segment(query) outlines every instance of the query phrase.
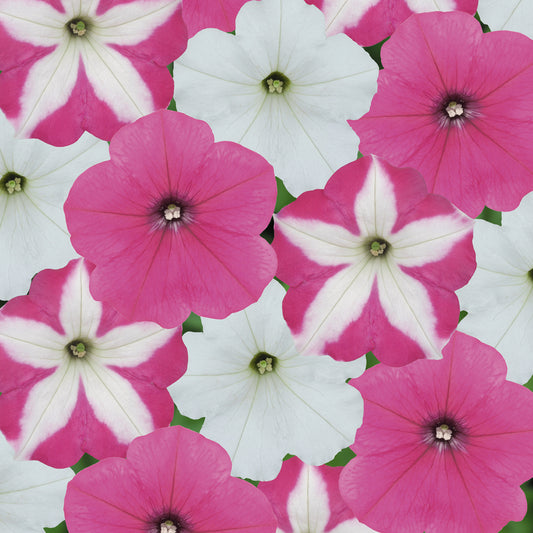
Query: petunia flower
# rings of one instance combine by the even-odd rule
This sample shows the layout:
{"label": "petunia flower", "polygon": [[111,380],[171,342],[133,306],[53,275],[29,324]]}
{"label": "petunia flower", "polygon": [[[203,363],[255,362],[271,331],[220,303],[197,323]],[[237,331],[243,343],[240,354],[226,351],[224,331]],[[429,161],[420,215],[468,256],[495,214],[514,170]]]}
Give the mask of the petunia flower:
{"label": "petunia flower", "polygon": [[447,11],[460,10],[473,15],[476,11],[478,0],[421,0],[305,0],[309,3],[316,5],[324,13],[326,20],[326,31],[327,35],[344,32],[362,46],[371,46],[381,41],[392,34],[398,25],[414,13],[434,11]]}
{"label": "petunia flower", "polygon": [[521,34],[510,32],[493,32],[484,34],[479,24],[473,17],[461,12],[445,13],[436,12],[414,15],[401,25],[383,47],[381,56],[384,67],[378,79],[378,91],[374,98],[369,112],[361,119],[350,123],[361,139],[360,152],[382,156],[394,165],[415,167],[424,176],[430,192],[441,194],[470,216],[476,217],[486,205],[497,210],[510,210],[516,208],[522,197],[533,189],[533,121],[533,92],[529,90],[533,83],[533,41]]}
{"label": "petunia flower", "polygon": [[3,307],[0,314],[0,427],[16,451],[17,458],[36,459],[55,467],[71,466],[86,452],[97,458],[124,454],[127,446],[135,437],[169,424],[173,416],[173,403],[166,388],[183,374],[187,363],[187,355],[178,330],[166,330],[153,323],[144,322],[132,323],[124,319],[108,306],[92,299],[89,290],[89,274],[92,267],[79,258],[60,270],[45,270],[36,275],[28,295],[14,298]]}
{"label": "petunia flower", "polygon": [[69,469],[54,469],[35,461],[19,461],[14,459],[14,451],[0,432],[0,530],[4,533],[43,533],[43,526],[53,527],[63,519],[63,502],[68,482],[73,478],[74,472]]}
{"label": "petunia flower", "polygon": [[221,321],[202,319],[204,333],[186,333],[183,338],[189,353],[189,365],[184,376],[168,388],[180,412],[192,418],[206,417],[201,433],[222,445],[232,458],[232,475],[261,480],[274,479],[280,470],[283,458],[288,453],[294,454],[310,464],[317,465],[331,460],[337,452],[351,444],[362,417],[359,395],[345,383],[347,378],[364,371],[364,360],[351,364],[335,362],[328,356],[303,355],[298,352],[281,312],[281,303],[285,290],[274,280],[265,290],[258,302]]}
{"label": "petunia flower", "polygon": [[282,469],[275,480],[259,483],[258,488],[265,493],[273,507],[278,523],[277,533],[374,533],[371,529],[358,521],[343,501],[339,492],[338,483],[341,468],[328,466],[313,466],[305,464],[295,456],[283,462]]}
{"label": "petunia flower", "polygon": [[489,26],[492,31],[499,30],[506,30],[520,32],[533,39],[533,27],[531,23],[533,19],[533,4],[527,0],[509,0],[502,2],[499,0],[479,0],[478,12],[481,20]]}
{"label": "petunia flower", "polygon": [[121,126],[155,110],[167,107],[172,97],[173,81],[166,67],[182,53],[186,46],[187,33],[181,16],[180,0],[0,0],[0,106],[14,125],[18,135],[37,137],[53,145],[70,145],[86,130],[107,141]]}
{"label": "petunia flower", "polygon": [[522,201],[517,209],[511,212],[502,213],[502,227],[480,220],[475,221],[473,242],[476,253],[477,267],[472,279],[457,293],[461,307],[469,313],[460,323],[458,329],[497,349],[505,358],[508,369],[507,379],[520,383],[527,383],[533,372],[533,193],[529,193]]}
{"label": "petunia flower", "polygon": [[313,353],[327,353],[337,359],[351,360],[371,350],[383,362],[393,365],[403,365],[417,358],[440,358],[442,349],[457,326],[459,307],[454,291],[468,281],[476,266],[471,242],[473,222],[440,196],[428,194],[422,177],[412,169],[398,169],[375,156],[360,159],[345,166],[334,174],[323,190],[309,191],[282,210],[275,219],[275,238],[273,244],[279,259],[278,277],[290,285],[283,304],[284,315],[300,350]]}
{"label": "petunia flower", "polygon": [[262,0],[248,2],[237,15],[235,36],[213,29],[203,30],[189,40],[187,51],[174,63],[175,97],[177,109],[209,123],[217,139],[235,141],[265,156],[293,195],[322,186],[336,169],[356,157],[358,140],[347,124],[345,119],[358,117],[367,111],[376,86],[377,66],[366,53],[344,34],[325,39],[324,30],[324,16],[313,6],[309,6],[302,0]]}
{"label": "petunia flower", "polygon": [[111,161],[93,167],[80,176],[74,185],[65,204],[66,219],[74,248],[97,266],[91,275],[91,292],[97,300],[106,301],[131,320],[152,320],[166,327],[176,327],[193,311],[202,316],[221,318],[254,302],[274,275],[277,263],[274,251],[258,234],[267,227],[272,215],[276,198],[276,184],[272,168],[261,156],[233,143],[223,142],[214,144],[212,133],[206,124],[176,112],[164,110],[154,113],[122,128],[114,137],[110,145]]}
{"label": "petunia flower", "polygon": [[340,478],[341,495],[360,521],[384,533],[411,533],[452,531],[456,533],[497,533],[509,520],[520,521],[526,513],[526,498],[519,485],[533,476],[533,393],[524,387],[505,380],[506,367],[503,358],[492,348],[461,333],[456,333],[443,351],[444,359],[439,361],[420,360],[400,369],[377,365],[352,382],[366,400],[363,425],[358,431],[353,447],[356,457],[344,468]]}
{"label": "petunia flower", "polygon": [[261,491],[246,481],[230,477],[231,462],[221,447],[198,434],[179,426],[157,430],[146,436],[135,439],[128,448],[126,459],[108,458],[83,470],[69,483],[65,500],[65,516],[69,533],[116,533],[120,531],[131,533],[211,533],[231,531],[237,533],[275,533],[276,521],[269,503]]}
{"label": "petunia flower", "polygon": [[43,268],[60,268],[77,255],[70,242],[63,211],[63,204],[74,181],[79,174],[94,164],[109,158],[108,144],[86,133],[74,144],[68,147],[58,148],[47,145],[39,140],[15,138],[13,128],[0,110],[0,249],[2,259],[0,263],[0,299],[5,300],[27,293],[32,277]]}
{"label": "petunia flower", "polygon": [[206,28],[216,28],[229,33],[235,29],[235,19],[237,14],[240,9],[248,0],[183,0],[183,19],[187,27],[188,37],[191,38],[199,31]]}

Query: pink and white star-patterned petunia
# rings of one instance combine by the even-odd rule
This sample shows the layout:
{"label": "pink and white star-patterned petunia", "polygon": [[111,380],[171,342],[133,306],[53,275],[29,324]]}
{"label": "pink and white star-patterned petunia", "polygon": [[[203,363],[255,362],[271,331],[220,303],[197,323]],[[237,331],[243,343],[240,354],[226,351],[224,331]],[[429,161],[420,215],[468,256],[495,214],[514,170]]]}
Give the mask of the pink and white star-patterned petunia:
{"label": "pink and white star-patterned petunia", "polygon": [[53,145],[70,145],[86,130],[107,141],[121,126],[158,109],[167,107],[172,97],[173,81],[166,67],[182,53],[186,46],[187,33],[181,15],[181,0],[0,0],[0,106],[14,125],[18,135],[37,137]]}
{"label": "pink and white star-patterned petunia", "polygon": [[412,169],[399,169],[376,157],[365,157],[343,167],[334,174],[323,190],[310,191],[282,210],[276,218],[274,246],[279,258],[278,277],[291,286],[284,300],[284,315],[295,337],[298,348],[307,353],[326,353],[337,359],[350,360],[372,350],[381,361],[393,365],[402,365],[421,357],[440,358],[442,349],[457,326],[459,307],[454,291],[466,283],[473,273],[475,265],[472,243],[472,221],[441,196],[428,194],[422,176]]}
{"label": "pink and white star-patterned petunia", "polygon": [[73,465],[85,451],[97,458],[125,454],[127,446],[134,438],[169,424],[173,415],[173,403],[166,388],[183,374],[187,365],[186,350],[181,340],[180,329],[164,329],[153,323],[127,321],[107,305],[94,301],[89,293],[89,274],[93,267],[81,259],[72,261],[63,269],[41,271],[34,279],[28,295],[14,298],[3,307],[0,313],[0,391],[0,428],[15,449],[18,458],[39,460],[55,468]]}
{"label": "pink and white star-patterned petunia", "polygon": [[324,465],[320,466],[313,466],[306,464],[296,456],[284,461],[281,471],[275,480],[259,483],[257,487],[264,492],[271,503],[278,522],[277,533],[374,533],[371,529],[358,521],[342,499],[338,487],[341,468]]}
{"label": "pink and white star-patterned petunia", "polygon": [[434,11],[448,11],[461,10],[473,15],[476,11],[478,0],[421,0],[305,0],[309,3],[316,5],[324,13],[326,20],[326,31],[328,35],[344,32],[362,46],[368,46],[376,44],[392,34],[398,25],[414,13]]}

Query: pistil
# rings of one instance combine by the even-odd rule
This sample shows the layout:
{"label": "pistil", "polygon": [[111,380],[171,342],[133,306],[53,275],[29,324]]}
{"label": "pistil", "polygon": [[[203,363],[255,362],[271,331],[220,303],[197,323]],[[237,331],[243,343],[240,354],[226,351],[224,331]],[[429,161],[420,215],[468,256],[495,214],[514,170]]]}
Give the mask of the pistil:
{"label": "pistil", "polygon": [[281,80],[269,78],[267,81],[268,88],[270,93],[272,93],[276,92],[280,94],[283,92],[283,81]]}
{"label": "pistil", "polygon": [[168,205],[164,211],[164,216],[167,221],[178,220],[181,216],[181,208],[175,204],[172,203]]}
{"label": "pistil", "polygon": [[16,178],[9,180],[5,183],[5,187],[8,193],[8,194],[12,194],[16,192],[20,192],[22,190],[21,187],[21,178],[17,177]]}
{"label": "pistil", "polygon": [[79,342],[78,343],[70,345],[70,351],[71,349],[73,355],[79,358],[83,358],[86,354],[86,348],[84,344],[85,343]]}
{"label": "pistil", "polygon": [[160,524],[160,533],[177,533],[177,526],[171,521],[173,520],[166,520]]}
{"label": "pistil", "polygon": [[451,428],[446,424],[441,424],[441,425],[435,428],[435,435],[436,439],[441,440],[443,440],[447,442],[451,440],[453,436],[453,432]]}
{"label": "pistil", "polygon": [[370,253],[375,257],[379,256],[384,254],[386,247],[386,243],[382,242],[374,241],[371,244],[370,249]]}
{"label": "pistil", "polygon": [[463,115],[464,111],[463,106],[460,102],[452,101],[450,101],[445,109],[449,117],[452,118],[457,117]]}
{"label": "pistil", "polygon": [[81,37],[85,34],[87,30],[85,22],[81,20],[77,20],[70,23],[69,26],[73,35],[77,35],[77,36]]}

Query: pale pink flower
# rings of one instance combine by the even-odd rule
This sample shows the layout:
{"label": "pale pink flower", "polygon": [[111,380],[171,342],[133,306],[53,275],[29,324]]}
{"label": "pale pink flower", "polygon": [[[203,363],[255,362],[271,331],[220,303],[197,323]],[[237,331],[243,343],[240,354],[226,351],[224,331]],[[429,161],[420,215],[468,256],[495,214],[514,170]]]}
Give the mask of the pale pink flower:
{"label": "pale pink flower", "polygon": [[276,184],[272,167],[258,154],[231,142],[214,143],[212,132],[206,124],[176,112],[164,110],[152,114],[124,127],[114,136],[110,146],[111,160],[86,170],[75,182],[65,204],[66,221],[76,250],[96,265],[91,277],[91,291],[96,299],[106,301],[131,320],[153,320],[165,327],[174,327],[184,321],[192,311],[202,316],[222,318],[256,301],[275,273],[277,262],[273,248],[258,235],[267,227],[272,215],[276,198]]}
{"label": "pale pink flower", "polygon": [[470,216],[476,217],[486,205],[493,209],[506,211],[516,208],[522,197],[533,189],[533,91],[533,40],[514,32],[499,32],[483,33],[480,24],[472,17],[462,12],[444,13],[435,12],[414,15],[401,25],[383,47],[381,56],[384,67],[378,77],[378,89],[368,113],[362,119],[349,122],[361,139],[361,153],[381,155],[394,165],[415,167],[424,176],[430,192],[441,194]]}
{"label": "pale pink flower", "polygon": [[78,473],[68,486],[65,501],[66,524],[70,533],[115,533],[119,532],[138,533],[211,533],[231,531],[235,533],[275,533],[276,522],[272,509],[265,496],[253,485],[243,480],[230,477],[231,463],[227,454],[220,446],[200,435],[182,427],[176,426],[157,430],[144,437],[140,437],[132,442],[127,451],[127,458],[108,458]]}
{"label": "pale pink flower", "polygon": [[398,169],[376,157],[365,157],[343,167],[334,174],[324,189],[306,192],[276,215],[274,247],[279,257],[278,277],[290,285],[283,304],[284,315],[292,331],[299,349],[307,353],[326,353],[337,359],[351,360],[371,350],[382,362],[399,366],[421,357],[440,358],[442,349],[457,326],[460,308],[454,291],[467,282],[476,267],[471,239],[473,222],[441,196],[428,194],[422,176],[412,169]]}
{"label": "pale pink flower", "polygon": [[166,330],[153,323],[127,321],[107,305],[93,300],[89,291],[89,274],[92,266],[80,259],[72,261],[63,269],[42,271],[34,278],[28,295],[14,298],[1,309],[0,318],[0,427],[16,451],[16,458],[36,459],[55,467],[70,467],[86,452],[98,458],[124,454],[127,446],[134,438],[171,423],[174,409],[167,387],[182,375],[187,365],[187,353],[181,338],[180,329]]}
{"label": "pale pink flower", "polygon": [[527,504],[520,485],[533,476],[533,393],[524,387],[505,380],[506,368],[503,358],[492,348],[471,337],[457,332],[443,351],[444,359],[439,361],[416,361],[405,367],[395,368],[379,365],[368,370],[359,378],[350,382],[363,394],[365,402],[364,420],[352,447],[357,456],[345,467],[340,478],[340,494],[359,520],[383,533],[411,533],[452,531],[456,533],[497,533],[509,520],[520,521],[525,516]]}

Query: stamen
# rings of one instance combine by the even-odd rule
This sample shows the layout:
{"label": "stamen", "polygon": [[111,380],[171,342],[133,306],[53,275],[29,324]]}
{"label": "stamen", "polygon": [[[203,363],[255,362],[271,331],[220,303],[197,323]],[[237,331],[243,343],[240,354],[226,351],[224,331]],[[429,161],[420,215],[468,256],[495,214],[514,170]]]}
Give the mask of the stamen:
{"label": "stamen", "polygon": [[22,190],[21,187],[21,178],[17,177],[14,178],[6,182],[5,181],[5,186],[8,193],[8,194],[12,194],[15,192],[19,192]]}
{"label": "stamen", "polygon": [[160,533],[177,533],[177,526],[170,520],[166,520],[160,524]]}
{"label": "stamen", "polygon": [[85,23],[81,20],[78,21],[70,23],[70,28],[73,34],[82,37],[87,31]]}
{"label": "stamen", "polygon": [[386,243],[381,243],[377,241],[373,241],[371,244],[370,249],[370,253],[374,256],[376,257],[383,254],[386,248]]}
{"label": "stamen", "polygon": [[175,219],[179,219],[181,216],[181,208],[175,204],[170,203],[164,211],[164,216],[167,221],[171,221]]}
{"label": "stamen", "polygon": [[87,354],[85,345],[81,342],[78,342],[80,343],[70,345],[70,349],[74,355],[81,359],[83,357]]}
{"label": "stamen", "polygon": [[463,115],[464,110],[462,104],[458,102],[454,101],[450,101],[446,107],[446,111],[449,117],[452,118]]}
{"label": "stamen", "polygon": [[269,92],[272,93],[276,92],[280,94],[282,93],[283,89],[283,81],[281,80],[269,78],[268,80],[267,78],[267,83]]}
{"label": "stamen", "polygon": [[440,440],[449,441],[452,439],[453,433],[449,426],[446,424],[441,424],[441,425],[435,428],[435,437]]}
{"label": "stamen", "polygon": [[272,359],[271,357],[266,357],[266,358],[262,360],[257,363],[258,372],[262,375],[266,372],[273,372]]}

